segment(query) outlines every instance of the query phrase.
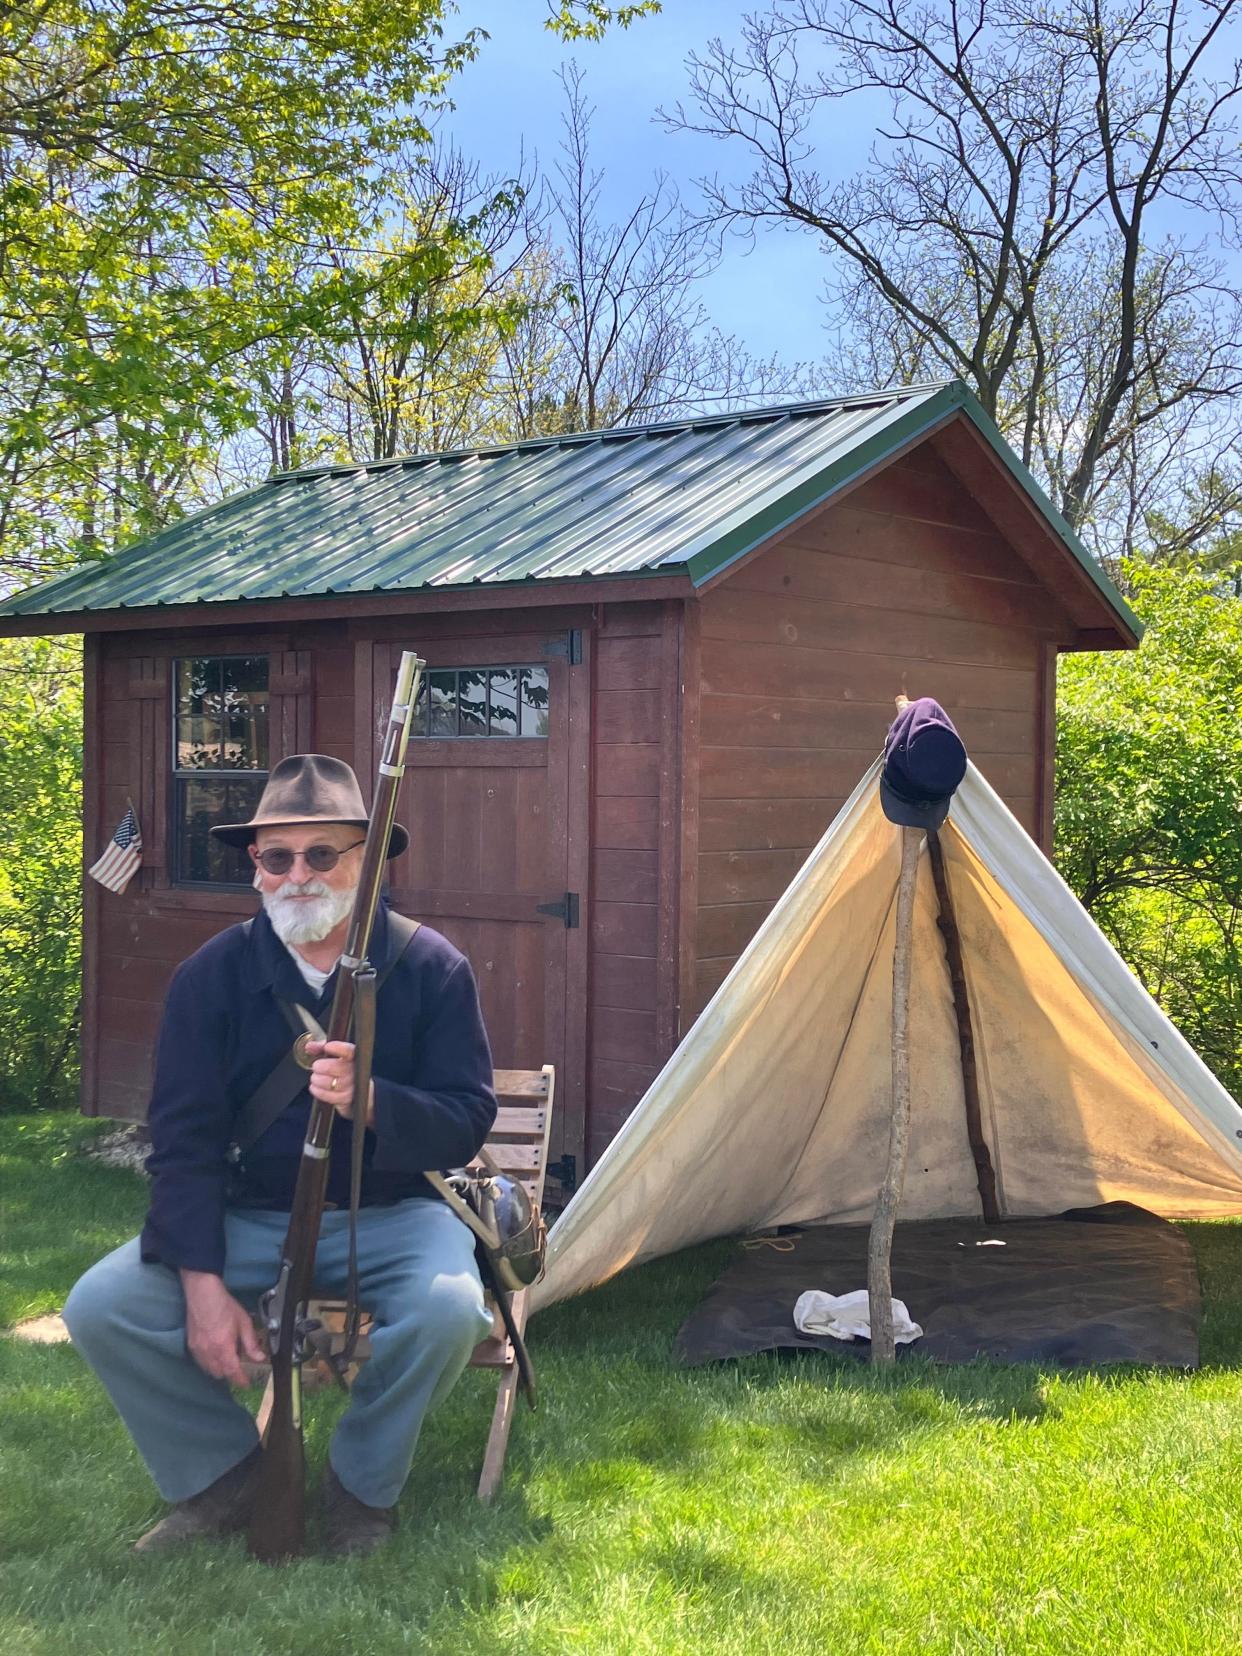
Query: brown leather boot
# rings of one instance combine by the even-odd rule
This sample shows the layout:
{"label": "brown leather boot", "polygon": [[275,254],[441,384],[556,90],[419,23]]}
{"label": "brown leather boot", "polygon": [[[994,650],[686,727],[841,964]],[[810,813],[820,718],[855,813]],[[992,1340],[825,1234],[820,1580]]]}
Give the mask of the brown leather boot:
{"label": "brown leather boot", "polygon": [[222,1536],[244,1528],[249,1522],[257,1492],[262,1450],[257,1445],[247,1456],[205,1489],[186,1500],[174,1504],[166,1515],[134,1544],[133,1551],[145,1555],[168,1551],[197,1539]]}
{"label": "brown leather boot", "polygon": [[324,1514],[323,1551],[326,1555],[337,1557],[365,1555],[376,1550],[388,1542],[396,1526],[396,1508],[381,1508],[367,1505],[343,1487],[329,1461],[321,1488],[321,1502]]}

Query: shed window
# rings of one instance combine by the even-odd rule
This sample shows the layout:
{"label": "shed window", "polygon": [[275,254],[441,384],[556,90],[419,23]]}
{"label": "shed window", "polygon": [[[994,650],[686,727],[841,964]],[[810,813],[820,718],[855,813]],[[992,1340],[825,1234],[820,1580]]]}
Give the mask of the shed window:
{"label": "shed window", "polygon": [[547,667],[526,665],[433,669],[422,681],[411,730],[412,736],[433,739],[522,738],[548,737],[549,698]]}
{"label": "shed window", "polygon": [[265,655],[184,658],[176,662],[175,687],[173,777],[173,867],[178,884],[250,885],[253,871],[245,852],[228,847],[209,836],[212,825],[247,820],[253,813],[266,780],[269,763],[269,661]]}

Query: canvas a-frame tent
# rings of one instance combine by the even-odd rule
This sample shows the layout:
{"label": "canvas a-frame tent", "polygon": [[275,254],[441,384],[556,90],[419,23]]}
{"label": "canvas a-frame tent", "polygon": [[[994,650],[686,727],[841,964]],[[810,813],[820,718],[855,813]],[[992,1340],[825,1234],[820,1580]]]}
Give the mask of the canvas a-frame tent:
{"label": "canvas a-frame tent", "polygon": [[[547,1273],[534,1292],[537,1307],[581,1291],[630,1266],[708,1239],[790,1225],[869,1222],[887,1152],[891,1096],[892,965],[901,832],[885,819],[879,802],[877,761],[856,789],[735,966],[551,1232]],[[1115,1200],[1129,1201],[1170,1218],[1242,1214],[1242,1111],[1148,995],[1038,848],[972,764],[940,836],[964,954],[978,1063],[984,1134],[994,1164],[1001,1217],[1046,1215]],[[901,1221],[980,1215],[980,1198],[966,1125],[958,1028],[925,845],[916,894],[910,1024],[912,1123]]]}

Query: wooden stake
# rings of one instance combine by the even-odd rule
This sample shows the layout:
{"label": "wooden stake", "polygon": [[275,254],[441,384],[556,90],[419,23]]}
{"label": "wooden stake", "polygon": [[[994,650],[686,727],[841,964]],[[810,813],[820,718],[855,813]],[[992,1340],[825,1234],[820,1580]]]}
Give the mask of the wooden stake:
{"label": "wooden stake", "polygon": [[887,1163],[877,1196],[869,1238],[868,1284],[872,1363],[893,1363],[895,1356],[892,1311],[891,1252],[897,1211],[903,1190],[908,1152],[910,1120],[910,1076],[908,1035],[912,950],[912,921],[922,829],[902,828],[902,858],[897,897],[893,984],[892,1049],[892,1102]]}
{"label": "wooden stake", "polygon": [[996,1179],[988,1145],[984,1136],[972,1021],[960,934],[957,924],[943,851],[938,832],[934,830],[928,833],[929,857],[939,906],[938,925],[944,942],[958,1028],[968,1140],[975,1165],[983,1219],[991,1224],[1000,1218]]}

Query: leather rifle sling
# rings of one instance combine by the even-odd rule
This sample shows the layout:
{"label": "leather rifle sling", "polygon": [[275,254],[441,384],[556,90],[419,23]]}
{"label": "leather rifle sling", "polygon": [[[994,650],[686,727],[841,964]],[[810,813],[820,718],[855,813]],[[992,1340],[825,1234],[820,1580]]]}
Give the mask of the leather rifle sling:
{"label": "leather rifle sling", "polygon": [[[355,970],[354,1034],[356,1050],[355,1069],[354,1118],[352,1122],[348,1276],[346,1320],[342,1350],[331,1359],[331,1366],[339,1384],[345,1386],[345,1373],[353,1358],[361,1321],[358,1272],[357,1225],[364,1165],[365,1127],[370,1095],[376,1024],[377,975],[373,967],[365,965]],[[359,1111],[363,1125],[359,1129]]]}
{"label": "leather rifle sling", "polygon": [[510,1295],[500,1280],[492,1255],[485,1246],[476,1251],[476,1257],[481,1257],[482,1273],[498,1307],[513,1349],[518,1371],[519,1383],[530,1409],[535,1410],[537,1406],[536,1380],[528,1349],[513,1312]]}

